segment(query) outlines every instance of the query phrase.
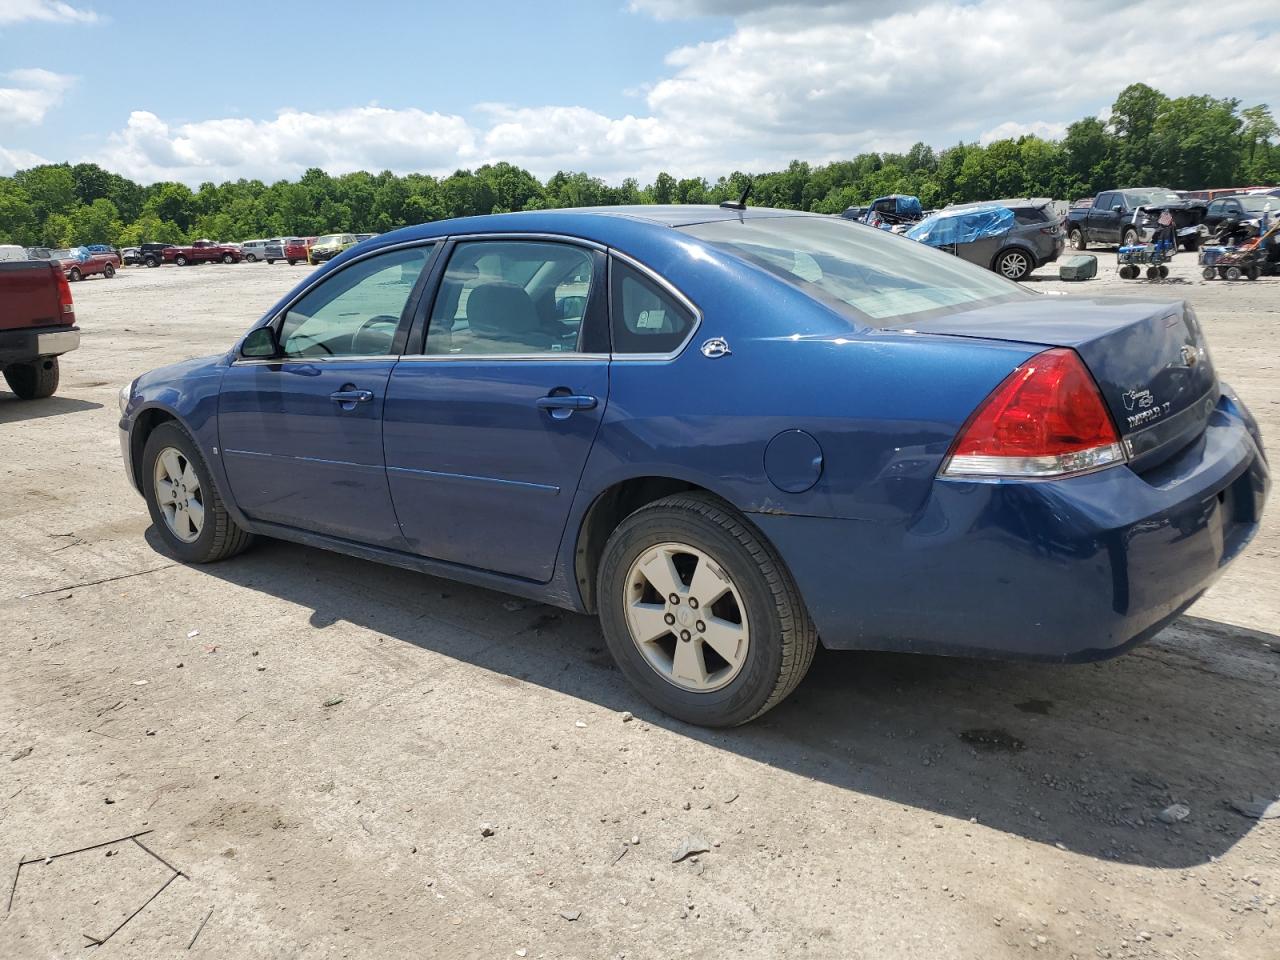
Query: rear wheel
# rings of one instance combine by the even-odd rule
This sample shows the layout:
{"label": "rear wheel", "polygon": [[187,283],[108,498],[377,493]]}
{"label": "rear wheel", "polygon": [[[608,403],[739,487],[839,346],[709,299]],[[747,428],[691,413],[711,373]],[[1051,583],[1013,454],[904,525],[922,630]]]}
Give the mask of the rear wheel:
{"label": "rear wheel", "polygon": [[223,559],[241,552],[251,544],[253,537],[237,525],[227,511],[206,465],[193,440],[180,426],[172,421],[157,426],[148,439],[143,453],[141,475],[143,490],[152,519],[171,553],[184,562],[205,563]]}
{"label": "rear wheel", "polygon": [[296,259],[288,259],[287,262],[290,266],[296,265],[297,261]]}
{"label": "rear wheel", "polygon": [[1255,265],[1248,268],[1246,275],[1249,280],[1257,280],[1261,275],[1261,268]]}
{"label": "rear wheel", "polygon": [[744,723],[766,712],[789,695],[807,672],[817,645],[817,633],[796,587],[780,559],[739,514],[720,501],[707,495],[679,494],[651,503],[623,521],[608,540],[599,574],[600,621],[612,655],[626,677],[646,699],[671,716],[695,724],[722,727]]}
{"label": "rear wheel", "polygon": [[184,266],[188,264],[188,260],[186,256],[180,254],[174,257],[175,264],[179,266]]}
{"label": "rear wheel", "polygon": [[14,394],[23,400],[43,399],[53,395],[58,389],[60,375],[58,357],[44,357],[30,363],[11,364],[4,369],[4,379]]}
{"label": "rear wheel", "polygon": [[1020,249],[1010,249],[999,254],[995,261],[995,270],[1008,279],[1016,281],[1022,281],[1034,268],[1031,256],[1025,251]]}
{"label": "rear wheel", "polygon": [[234,262],[234,258],[232,254],[228,253],[221,256],[221,261],[225,264],[230,264]]}
{"label": "rear wheel", "polygon": [[1242,271],[1238,267],[1232,266],[1226,269],[1225,273],[1225,277],[1227,280],[1234,281],[1239,280],[1242,275]]}
{"label": "rear wheel", "polygon": [[1216,272],[1214,268],[1209,265],[1202,270],[1202,275],[1205,280],[1212,280],[1216,276]]}
{"label": "rear wheel", "polygon": [[1140,241],[1140,234],[1134,227],[1126,227],[1122,233],[1121,238],[1121,244],[1125,246],[1130,246],[1137,245]]}
{"label": "rear wheel", "polygon": [[145,265],[149,268],[155,268],[159,266],[160,262],[157,258],[153,257],[147,257],[145,260]]}
{"label": "rear wheel", "polygon": [[266,261],[269,265],[273,265],[275,261],[275,259],[270,258]]}
{"label": "rear wheel", "polygon": [[103,274],[106,279],[113,279],[116,273],[114,266],[109,263],[104,266]]}
{"label": "rear wheel", "polygon": [[256,262],[258,258],[255,254],[249,253],[246,257],[247,262],[252,263]]}
{"label": "rear wheel", "polygon": [[1069,240],[1073,248],[1079,251],[1083,251],[1087,250],[1087,244],[1084,233],[1080,228],[1077,227],[1070,230],[1069,235]]}

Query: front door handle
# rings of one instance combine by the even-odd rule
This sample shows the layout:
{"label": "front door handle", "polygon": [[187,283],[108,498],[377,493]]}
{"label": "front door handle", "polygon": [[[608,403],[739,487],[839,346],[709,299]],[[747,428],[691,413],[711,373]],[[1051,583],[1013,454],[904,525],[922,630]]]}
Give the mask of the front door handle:
{"label": "front door handle", "polygon": [[588,395],[554,394],[538,398],[536,404],[539,409],[546,411],[555,419],[566,419],[576,411],[594,409],[598,403],[597,397]]}
{"label": "front door handle", "polygon": [[330,399],[345,410],[355,409],[356,404],[371,402],[374,397],[373,391],[358,389],[352,384],[347,384],[342,389],[330,394]]}

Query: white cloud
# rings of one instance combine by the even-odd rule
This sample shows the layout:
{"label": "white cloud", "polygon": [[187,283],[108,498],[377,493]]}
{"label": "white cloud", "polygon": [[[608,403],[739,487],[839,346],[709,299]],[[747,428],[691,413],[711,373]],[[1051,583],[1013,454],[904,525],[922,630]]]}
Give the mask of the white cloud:
{"label": "white cloud", "polygon": [[90,23],[99,21],[99,15],[95,12],[81,8],[59,0],[0,0],[0,25],[12,24],[27,21],[78,23]]}
{"label": "white cloud", "polygon": [[1016,139],[1023,136],[1030,135],[1046,139],[1060,139],[1065,135],[1068,124],[1039,121],[1028,123],[1022,123],[1015,121],[1007,121],[979,134],[978,141],[981,145],[987,145],[995,141],[1005,139]]}
{"label": "white cloud", "polygon": [[16,171],[47,163],[50,161],[34,153],[23,150],[13,150],[0,146],[0,176],[6,176],[11,175]]}
{"label": "white cloud", "polygon": [[35,125],[42,122],[46,113],[60,102],[63,96],[75,82],[76,78],[42,69],[16,69],[3,75],[13,86],[0,86],[0,125],[11,124]]}
{"label": "white cloud", "polygon": [[[1219,0],[1210,20],[1197,3],[1149,0],[1116,5],[1107,0],[1062,0],[1052,5],[1013,0],[917,0],[891,5],[860,0],[631,0],[632,10],[659,17],[725,15],[735,19],[720,38],[671,51],[662,74],[644,87],[644,110],[613,117],[576,105],[481,104],[464,116],[366,106],[319,112],[282,111],[273,119],[211,119],[175,125],[150,113],[136,113],[93,159],[140,179],[178,178],[192,183],[229,176],[292,177],[311,165],[335,172],[363,168],[446,173],[457,167],[507,159],[545,177],[559,169],[585,170],[616,183],[629,174],[647,182],[661,169],[682,176],[780,168],[794,157],[820,163],[870,150],[904,150],[920,139],[936,147],[1027,133],[1058,137],[1073,120],[1100,112],[1124,86],[1139,78],[1173,96],[1201,92],[1259,102],[1280,88],[1280,32],[1265,5],[1252,0]],[[1203,63],[1231,63],[1229,72],[1191,69]]]}

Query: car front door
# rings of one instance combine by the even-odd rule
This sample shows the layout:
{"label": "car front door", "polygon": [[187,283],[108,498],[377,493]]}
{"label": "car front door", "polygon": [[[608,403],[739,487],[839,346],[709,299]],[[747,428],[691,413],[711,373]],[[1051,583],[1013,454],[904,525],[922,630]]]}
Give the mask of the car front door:
{"label": "car front door", "polygon": [[601,251],[571,243],[538,239],[464,239],[453,245],[426,320],[425,337],[415,331],[411,349],[391,373],[384,419],[388,477],[395,507],[409,549],[422,556],[542,582],[550,579],[572,501],[608,399],[609,371],[605,258]]}
{"label": "car front door", "polygon": [[382,421],[388,380],[403,345],[432,245],[419,245],[386,251],[356,260],[309,289],[274,319],[277,355],[261,359],[238,358],[225,373],[219,396],[219,430],[221,453],[235,502],[249,518],[386,547],[404,548],[386,481]]}

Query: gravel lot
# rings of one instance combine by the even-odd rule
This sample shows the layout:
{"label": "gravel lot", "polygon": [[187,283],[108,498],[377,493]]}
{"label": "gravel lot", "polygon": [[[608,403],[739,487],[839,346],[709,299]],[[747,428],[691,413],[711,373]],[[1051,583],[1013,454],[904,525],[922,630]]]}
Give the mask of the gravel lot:
{"label": "gravel lot", "polygon": [[[1280,791],[1280,513],[1275,504],[1256,542],[1210,593],[1152,643],[1106,664],[1056,667],[821,651],[809,678],[786,704],[748,728],[712,733],[668,720],[635,698],[612,667],[595,621],[465,586],[274,541],[219,566],[181,567],[158,551],[143,502],[126,483],[118,460],[116,389],[141,371],[189,356],[221,351],[309,268],[249,265],[129,270],[74,286],[83,348],[65,359],[59,396],[27,405],[0,393],[0,883],[18,863],[146,831],[145,838],[24,866],[0,930],[0,958],[80,957],[173,877],[169,885],[101,948],[101,957],[276,957],[877,958],[1068,957],[1269,958],[1280,956],[1280,821],[1244,817],[1229,802]],[[1122,282],[1105,251],[1101,279],[1084,284],[1037,283],[1078,296],[1125,291],[1191,300],[1207,329],[1216,364],[1280,443],[1280,280],[1205,283],[1186,254],[1167,283]],[[673,852],[689,837],[710,851],[673,864]],[[1168,825],[1157,815],[1176,802],[1190,808],[1186,820]]]}

